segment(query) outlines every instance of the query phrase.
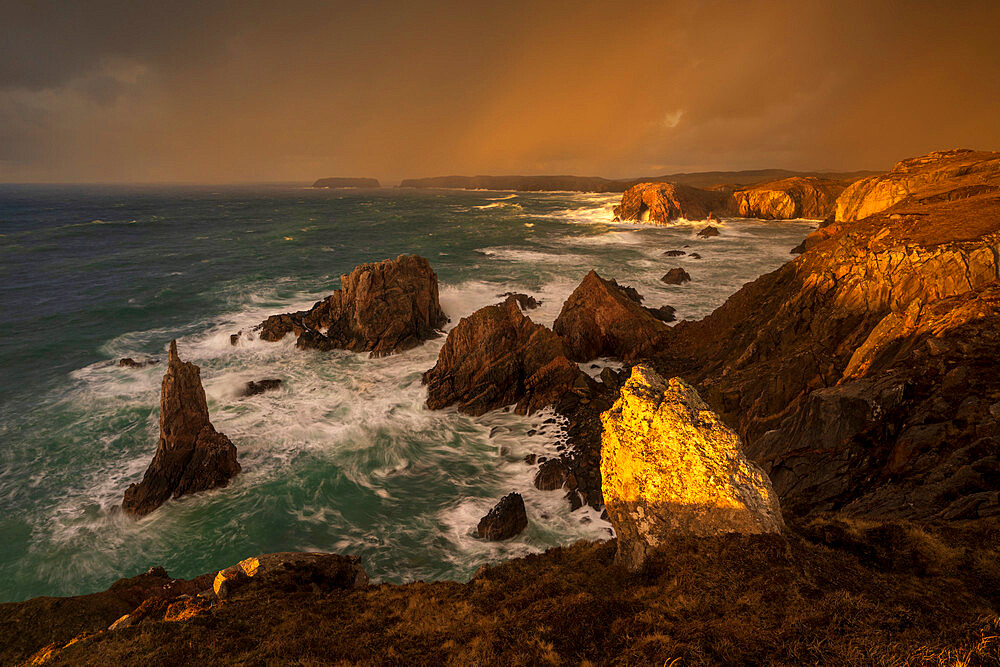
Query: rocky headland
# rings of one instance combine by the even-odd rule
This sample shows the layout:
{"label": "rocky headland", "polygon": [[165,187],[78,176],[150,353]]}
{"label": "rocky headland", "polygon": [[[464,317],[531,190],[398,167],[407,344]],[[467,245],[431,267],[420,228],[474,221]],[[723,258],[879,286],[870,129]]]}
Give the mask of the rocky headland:
{"label": "rocky headland", "polygon": [[380,182],[374,178],[329,177],[331,178],[320,178],[313,183],[312,187],[317,188],[337,189],[352,188],[359,188],[368,189],[381,187]]}
{"label": "rocky headland", "polygon": [[[812,233],[796,259],[746,285],[706,318],[669,327],[645,308],[635,290],[591,272],[570,296],[551,330],[530,320],[516,295],[471,314],[450,331],[434,368],[425,373],[429,408],[452,406],[474,415],[509,406],[526,413],[550,406],[568,421],[568,447],[558,459],[533,460],[536,487],[567,494],[567,511],[585,502],[605,511],[618,536],[481,568],[470,581],[369,586],[360,564],[345,558],[258,557],[193,580],[172,580],[161,567],[92,595],[0,605],[0,619],[13,637],[0,659],[68,664],[116,663],[140,657],[153,662],[321,661],[482,664],[993,664],[1000,651],[1000,217],[1000,153],[945,151],[901,162],[892,171],[851,184],[835,200],[836,219]],[[510,493],[475,527],[484,539],[504,539],[532,522],[518,493]],[[339,337],[321,302],[309,311],[275,317],[273,331]],[[618,357],[622,370],[604,369],[595,382],[577,365],[599,356]],[[279,564],[275,576],[253,576],[254,562]],[[788,201],[765,193],[766,209],[788,211]],[[412,332],[412,308],[406,307],[403,331]],[[428,306],[422,324],[444,314]],[[172,346],[168,375],[181,363]],[[413,340],[408,333],[376,340]],[[820,204],[806,196],[793,206]]]}

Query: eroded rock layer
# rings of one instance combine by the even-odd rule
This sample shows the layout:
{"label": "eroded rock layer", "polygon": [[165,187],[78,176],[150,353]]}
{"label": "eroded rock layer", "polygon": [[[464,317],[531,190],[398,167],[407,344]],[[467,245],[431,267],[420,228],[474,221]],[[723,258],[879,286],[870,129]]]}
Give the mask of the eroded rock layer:
{"label": "eroded rock layer", "polygon": [[265,340],[276,341],[291,333],[298,337],[297,346],[324,350],[343,349],[359,352],[368,351],[373,358],[412,348],[437,335],[437,330],[448,321],[439,304],[437,277],[426,259],[415,255],[400,255],[397,259],[360,265],[349,274],[341,276],[341,288],[326,299],[315,304],[310,310],[271,316],[259,326],[259,337]]}
{"label": "eroded rock layer", "polygon": [[635,366],[613,407],[602,415],[603,429],[601,454],[602,491],[608,514],[618,539],[618,561],[631,570],[640,569],[651,551],[670,539],[685,535],[708,536],[732,533],[755,534],[780,532],[784,526],[778,501],[767,475],[744,456],[738,436],[713,413],[690,385],[676,377],[667,382],[648,366]]}
{"label": "eroded rock layer", "polygon": [[176,341],[171,341],[167,371],[163,379],[161,390],[160,438],[156,453],[140,483],[130,485],[125,493],[122,506],[126,513],[141,516],[151,512],[169,499],[227,485],[230,479],[241,471],[236,449],[227,436],[216,431],[209,419],[206,396],[200,380],[200,370],[197,365],[179,360]]}

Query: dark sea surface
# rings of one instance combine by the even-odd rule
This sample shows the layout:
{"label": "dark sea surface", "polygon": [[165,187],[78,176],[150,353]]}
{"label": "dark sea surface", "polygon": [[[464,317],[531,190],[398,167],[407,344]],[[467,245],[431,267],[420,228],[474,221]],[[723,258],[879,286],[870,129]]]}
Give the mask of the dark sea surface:
{"label": "dark sea surface", "polygon": [[[525,453],[555,453],[561,425],[542,425],[551,413],[525,417],[499,412],[477,418],[425,409],[420,374],[433,365],[444,338],[395,356],[372,360],[362,353],[297,351],[290,337],[279,343],[248,341],[231,347],[228,335],[257,324],[269,314],[305,308],[339,287],[339,277],[358,264],[415,252],[429,259],[441,282],[441,301],[452,324],[511,289],[531,293],[544,302],[530,317],[550,326],[566,297],[590,269],[639,288],[649,306],[673,305],[679,318],[702,318],[746,282],[790,260],[788,252],[816,223],[723,220],[720,238],[697,239],[698,221],[667,227],[611,224],[612,195],[384,190],[330,191],[291,186],[0,186],[0,603],[40,595],[71,595],[104,589],[115,580],[162,564],[176,578],[217,570],[254,553],[319,549],[360,555],[375,581],[466,579],[482,564],[584,539],[606,539],[610,526],[588,507],[570,514],[562,493],[535,491]],[[127,485],[140,479],[155,450],[165,347],[176,337],[181,357],[201,366],[212,422],[235,442],[244,471],[228,488],[173,501],[138,522],[115,511]],[[473,537],[474,525],[499,497],[514,489],[523,493],[529,514],[529,529],[509,542],[488,544]],[[284,380],[281,390],[247,398],[236,397],[243,382],[273,377]],[[694,279],[684,286],[666,286],[658,279],[673,266],[683,266]],[[119,368],[117,360],[158,357],[162,363],[142,369]],[[662,257],[674,247],[702,254],[701,260]]]}

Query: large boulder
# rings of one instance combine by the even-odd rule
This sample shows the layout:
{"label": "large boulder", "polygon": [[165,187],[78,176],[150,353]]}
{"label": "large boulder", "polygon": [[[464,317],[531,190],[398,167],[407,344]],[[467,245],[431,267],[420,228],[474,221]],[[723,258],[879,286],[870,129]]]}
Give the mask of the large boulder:
{"label": "large boulder", "polygon": [[206,396],[200,380],[200,370],[197,365],[179,360],[176,341],[171,341],[167,371],[161,386],[160,440],[154,457],[140,483],[130,485],[125,493],[122,506],[125,512],[138,516],[148,514],[169,499],[227,485],[230,479],[241,471],[237,458],[237,450],[227,436],[216,431],[209,419]]}
{"label": "large boulder", "polygon": [[602,414],[603,431],[601,455],[602,489],[607,511],[618,538],[618,561],[631,571],[641,568],[651,550],[677,535],[710,536],[731,533],[752,534],[779,533],[784,526],[778,501],[767,475],[743,454],[739,437],[718,418],[701,399],[693,387],[678,378],[666,381],[646,365],[635,366],[611,409]]}
{"label": "large boulder", "polygon": [[466,414],[480,415],[490,410],[514,404],[518,413],[523,414],[557,403],[564,394],[585,385],[585,375],[576,364],[568,359],[562,341],[550,330],[524,315],[515,296],[510,296],[502,304],[487,306],[462,319],[450,332],[434,367],[423,374],[423,381],[428,387],[427,407],[437,410],[454,404]]}
{"label": "large boulder", "polygon": [[837,198],[844,190],[847,184],[841,181],[811,177],[793,177],[756,185],[734,193],[739,215],[743,217],[773,220],[802,218],[825,219],[832,216],[835,211]]}
{"label": "large boulder", "polygon": [[568,298],[554,323],[553,330],[562,338],[571,359],[582,363],[604,355],[629,360],[648,355],[664,340],[670,328],[640,304],[638,294],[630,288],[622,288],[613,280],[606,280],[592,270]]}
{"label": "large boulder", "polygon": [[843,191],[836,201],[836,220],[841,223],[862,219],[905,201],[953,201],[974,196],[1000,192],[1000,152],[973,151],[965,149],[932,152],[928,155],[904,160],[898,163],[888,173],[859,180]]}
{"label": "large boulder", "polygon": [[333,590],[353,590],[367,587],[369,579],[360,561],[360,557],[318,552],[279,552],[250,557],[218,572],[213,582],[213,590],[217,597],[226,598],[248,583],[271,587],[286,593],[294,591],[315,592],[325,592]]}
{"label": "large boulder", "polygon": [[515,536],[525,529],[528,523],[523,498],[519,493],[512,492],[500,500],[494,508],[480,520],[477,526],[477,533],[479,537],[492,541],[501,541]]}
{"label": "large boulder", "polygon": [[711,213],[717,216],[731,214],[735,208],[732,196],[725,192],[701,189],[677,184],[657,182],[638,183],[625,191],[620,204],[614,208],[615,221],[632,221],[668,224],[678,219],[699,220],[707,218]]}
{"label": "large boulder", "polygon": [[373,358],[412,348],[437,335],[437,331],[448,321],[440,306],[437,278],[426,259],[415,255],[401,255],[397,259],[359,265],[350,274],[341,276],[341,288],[306,311],[271,316],[258,327],[260,338],[270,341],[279,340],[289,333],[296,334],[298,347],[326,350],[343,349],[357,352],[368,351]]}

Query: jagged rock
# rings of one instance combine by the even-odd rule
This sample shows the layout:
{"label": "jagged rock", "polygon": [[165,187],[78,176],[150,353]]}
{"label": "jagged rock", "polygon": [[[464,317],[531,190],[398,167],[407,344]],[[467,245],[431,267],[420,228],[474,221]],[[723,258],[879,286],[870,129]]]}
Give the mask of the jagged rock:
{"label": "jagged rock", "polygon": [[148,358],[142,361],[137,361],[129,357],[120,359],[119,364],[120,367],[137,368],[142,368],[160,363],[158,358]]}
{"label": "jagged rock", "polygon": [[156,453],[141,482],[129,486],[125,493],[122,506],[125,512],[138,516],[147,514],[169,499],[218,487],[226,486],[231,478],[240,472],[236,448],[225,435],[217,432],[209,420],[206,396],[201,383],[199,366],[179,360],[175,341],[171,341],[167,371],[163,379],[161,390],[160,438]]}
{"label": "jagged rock", "polygon": [[527,527],[527,518],[522,496],[518,493],[512,492],[501,499],[489,513],[480,520],[477,527],[477,533],[479,537],[492,541],[501,541],[515,536]]}
{"label": "jagged rock", "polygon": [[700,189],[687,186],[668,183],[640,183],[625,191],[620,204],[614,208],[615,221],[635,221],[667,224],[677,219],[699,220],[704,219],[714,212],[717,216],[729,214],[734,210],[734,201],[728,193]]}
{"label": "jagged rock", "polygon": [[534,486],[540,490],[555,490],[563,488],[572,473],[560,459],[550,459],[541,464],[534,478],[533,482]]}
{"label": "jagged rock", "polygon": [[280,379],[263,379],[258,381],[248,381],[240,392],[240,396],[253,396],[267,391],[279,389],[283,381]]}
{"label": "jagged rock", "polygon": [[228,598],[240,588],[250,583],[274,588],[284,593],[296,591],[315,592],[326,592],[334,590],[355,590],[367,587],[369,580],[358,556],[346,556],[338,554],[314,552],[277,552],[250,557],[218,572],[213,582],[213,592],[221,599]]}
{"label": "jagged rock", "polygon": [[824,219],[835,212],[837,198],[847,186],[847,182],[811,177],[793,177],[767,183],[758,184],[734,193],[740,217],[767,219],[771,220],[805,218]]}
{"label": "jagged rock", "polygon": [[439,304],[437,277],[426,259],[415,255],[400,255],[397,259],[360,265],[349,274],[341,276],[342,287],[325,300],[316,303],[310,310],[270,316],[259,326],[259,335],[262,340],[276,341],[291,333],[298,337],[297,347],[322,350],[343,349],[357,352],[368,351],[373,358],[412,348],[437,335],[437,330],[448,321]]}
{"label": "jagged rock", "polygon": [[677,267],[669,270],[665,275],[661,277],[661,281],[667,284],[674,285],[678,285],[692,280],[690,276],[683,268]]}
{"label": "jagged rock", "polygon": [[673,307],[668,305],[664,305],[657,308],[647,308],[647,311],[657,319],[666,323],[673,322],[676,318],[675,314],[677,310]]}
{"label": "jagged rock", "polygon": [[668,327],[651,314],[613,280],[606,280],[591,270],[566,301],[552,328],[564,342],[570,358],[582,362],[603,356],[612,356],[630,360],[650,353],[665,338]]}
{"label": "jagged rock", "polygon": [[852,184],[838,197],[836,205],[836,221],[847,222],[861,219],[885,210],[907,200],[920,200],[926,203],[952,201],[978,196],[1000,193],[1000,153],[961,149],[933,152],[927,155],[901,161],[885,174],[862,179]]}
{"label": "jagged rock", "polygon": [[531,310],[541,306],[541,301],[536,300],[533,296],[521,293],[509,292],[498,295],[505,300],[508,298],[513,297],[523,310]]}
{"label": "jagged rock", "polygon": [[687,254],[685,251],[679,250],[670,250],[663,253],[664,256],[673,257],[679,256],[683,256]]}
{"label": "jagged rock", "polygon": [[502,304],[483,307],[462,321],[450,331],[434,367],[423,374],[423,381],[428,387],[427,407],[437,410],[454,404],[466,414],[480,415],[490,410],[514,404],[518,413],[525,414],[555,403],[568,392],[585,387],[585,374],[567,358],[563,343],[553,332],[524,315],[515,297],[510,297]]}
{"label": "jagged rock", "polygon": [[697,253],[691,253],[689,256],[690,259],[701,259],[701,255]]}
{"label": "jagged rock", "polygon": [[636,365],[612,408],[602,415],[603,426],[601,467],[603,498],[618,539],[617,561],[632,571],[641,568],[650,551],[676,535],[710,536],[730,533],[755,534],[780,532],[784,526],[778,501],[767,475],[743,454],[738,436],[713,413],[690,385],[676,377],[666,382],[648,366]]}
{"label": "jagged rock", "polygon": [[697,237],[706,238],[716,237],[720,235],[719,229],[714,226],[710,225],[704,228],[697,233]]}

